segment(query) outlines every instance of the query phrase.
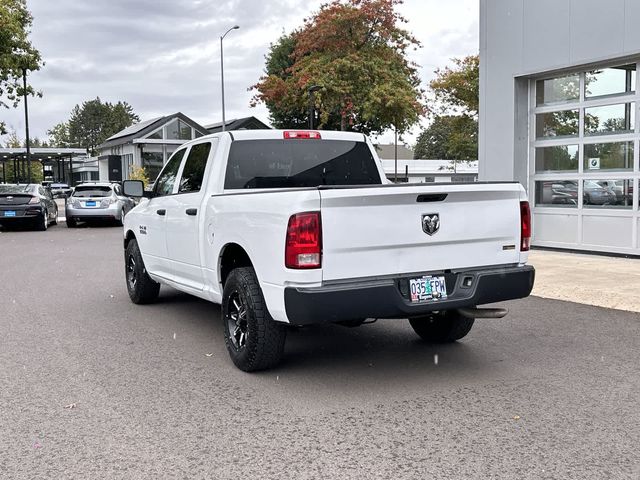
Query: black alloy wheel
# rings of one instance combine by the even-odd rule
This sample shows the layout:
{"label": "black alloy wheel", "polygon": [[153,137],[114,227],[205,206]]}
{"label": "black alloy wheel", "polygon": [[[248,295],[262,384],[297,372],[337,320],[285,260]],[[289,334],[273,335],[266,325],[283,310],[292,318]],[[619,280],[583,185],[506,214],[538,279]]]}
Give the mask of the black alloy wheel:
{"label": "black alloy wheel", "polygon": [[248,372],[267,369],[273,367],[279,363],[283,355],[286,336],[286,326],[273,320],[268,310],[254,269],[250,267],[239,267],[231,271],[224,285],[222,300],[222,314],[225,342],[229,354],[234,364],[241,370]]}
{"label": "black alloy wheel", "polygon": [[132,302],[136,304],[147,304],[156,300],[159,294],[160,284],[151,279],[146,270],[139,247],[136,240],[132,238],[129,242],[125,251],[125,275],[128,293]]}
{"label": "black alloy wheel", "polygon": [[232,292],[227,301],[226,317],[228,330],[230,334],[229,337],[233,347],[239,350],[245,348],[247,342],[247,338],[249,334],[247,319],[247,311],[246,302],[242,297],[239,291],[237,289]]}

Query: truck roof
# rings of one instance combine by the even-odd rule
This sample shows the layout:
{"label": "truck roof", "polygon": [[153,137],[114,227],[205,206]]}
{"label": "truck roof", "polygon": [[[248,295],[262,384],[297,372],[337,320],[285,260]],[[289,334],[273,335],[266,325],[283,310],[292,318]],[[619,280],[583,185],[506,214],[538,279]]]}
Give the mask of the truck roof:
{"label": "truck roof", "polygon": [[[234,141],[270,139],[283,139],[285,132],[311,132],[307,129],[259,129],[255,130],[239,130],[220,132],[200,137],[184,144],[186,146],[210,138],[220,138],[226,135],[231,137]],[[312,130],[320,135],[320,139],[331,140],[356,141],[365,141],[366,137],[363,133],[335,131]]]}

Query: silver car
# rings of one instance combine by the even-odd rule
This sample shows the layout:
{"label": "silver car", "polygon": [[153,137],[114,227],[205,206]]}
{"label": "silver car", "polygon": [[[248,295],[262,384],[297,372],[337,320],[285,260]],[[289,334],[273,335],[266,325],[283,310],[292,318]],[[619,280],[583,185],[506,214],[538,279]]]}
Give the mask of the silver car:
{"label": "silver car", "polygon": [[77,221],[102,220],[111,220],[117,222],[118,225],[122,225],[123,220],[128,211],[132,209],[135,205],[134,200],[128,197],[124,196],[121,186],[116,183],[84,183],[75,187],[74,191],[66,200],[65,208],[66,216],[66,223],[69,228],[73,228],[77,226]]}

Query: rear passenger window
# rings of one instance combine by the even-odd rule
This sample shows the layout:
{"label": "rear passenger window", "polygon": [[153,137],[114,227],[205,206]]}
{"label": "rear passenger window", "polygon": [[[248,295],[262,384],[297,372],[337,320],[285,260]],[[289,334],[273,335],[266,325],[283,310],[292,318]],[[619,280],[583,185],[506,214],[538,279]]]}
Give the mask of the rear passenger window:
{"label": "rear passenger window", "polygon": [[179,193],[197,192],[201,189],[204,177],[204,173],[211,148],[211,143],[208,142],[199,144],[193,145],[186,160],[179,186]]}
{"label": "rear passenger window", "polygon": [[185,149],[183,149],[176,152],[167,163],[160,174],[157,178],[153,191],[158,196],[170,195],[173,191],[173,189],[181,162],[184,155]]}

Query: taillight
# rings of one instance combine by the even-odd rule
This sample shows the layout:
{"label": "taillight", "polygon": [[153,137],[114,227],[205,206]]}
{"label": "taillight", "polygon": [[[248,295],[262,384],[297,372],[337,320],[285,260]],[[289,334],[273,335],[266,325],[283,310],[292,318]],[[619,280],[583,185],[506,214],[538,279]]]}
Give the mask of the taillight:
{"label": "taillight", "polygon": [[521,201],[520,204],[521,233],[521,251],[530,251],[531,232],[532,234],[531,221],[531,215],[529,203],[528,201]]}
{"label": "taillight", "polygon": [[40,198],[36,196],[33,196],[29,201],[28,203],[31,204],[39,204],[40,202]]}
{"label": "taillight", "polygon": [[283,133],[284,139],[321,139],[320,132],[307,130],[305,131],[284,131]]}
{"label": "taillight", "polygon": [[285,250],[285,267],[295,269],[309,269],[321,267],[322,246],[321,223],[320,212],[306,212],[292,215],[289,220],[287,230]]}

